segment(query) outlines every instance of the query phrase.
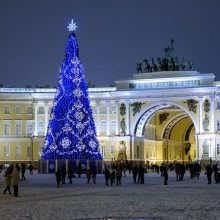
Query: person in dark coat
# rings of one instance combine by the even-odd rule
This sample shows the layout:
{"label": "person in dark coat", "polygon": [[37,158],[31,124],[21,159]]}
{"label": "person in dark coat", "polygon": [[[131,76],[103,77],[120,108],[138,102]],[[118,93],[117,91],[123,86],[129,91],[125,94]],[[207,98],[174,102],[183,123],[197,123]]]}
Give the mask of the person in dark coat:
{"label": "person in dark coat", "polygon": [[94,165],[91,170],[93,183],[96,183],[96,178],[97,170],[95,165]]}
{"label": "person in dark coat", "polygon": [[61,176],[62,180],[62,184],[65,184],[66,172],[66,167],[64,163],[61,169],[61,174],[62,178]]}
{"label": "person in dark coat", "polygon": [[86,171],[87,183],[90,183],[91,175],[91,169],[88,167]]}
{"label": "person in dark coat", "polygon": [[78,178],[82,177],[81,176],[82,170],[82,165],[80,163],[77,167]]}
{"label": "person in dark coat", "polygon": [[140,164],[138,170],[138,172],[140,184],[144,184],[144,168],[142,164]]}
{"label": "person in dark coat", "polygon": [[116,173],[116,168],[114,164],[111,165],[110,176],[110,183],[112,187],[114,183],[115,183]]}
{"label": "person in dark coat", "polygon": [[18,195],[18,184],[20,179],[19,172],[17,168],[17,166],[13,169],[12,176],[12,180],[11,184],[13,185],[14,191],[14,196],[17,197]]}
{"label": "person in dark coat", "polygon": [[199,163],[198,162],[195,164],[195,168],[197,180],[200,176],[201,170],[201,167]]}
{"label": "person in dark coat", "polygon": [[132,167],[132,172],[134,183],[136,183],[137,176],[138,172],[138,168],[136,164],[135,164],[133,168]]}
{"label": "person in dark coat", "polygon": [[121,182],[122,172],[122,166],[116,166],[116,184],[117,186],[121,186]]}
{"label": "person in dark coat", "polygon": [[164,185],[167,185],[168,177],[168,175],[167,166],[164,166],[163,174],[164,180]]}
{"label": "person in dark coat", "polygon": [[12,173],[9,168],[8,168],[5,173],[5,180],[6,188],[5,188],[3,193],[6,194],[7,190],[8,191],[10,195],[11,193],[10,187],[11,185],[12,177]]}
{"label": "person in dark coat", "polygon": [[110,173],[110,171],[108,167],[106,166],[104,171],[105,179],[105,184],[108,185],[109,185]]}
{"label": "person in dark coat", "polygon": [[208,184],[211,184],[211,179],[213,171],[212,167],[210,167],[212,166],[207,164],[206,166],[204,163],[204,167],[206,168],[206,173],[208,181]]}
{"label": "person in dark coat", "polygon": [[57,187],[61,186],[60,185],[61,179],[61,173],[60,169],[57,169],[57,171],[55,175],[56,177]]}
{"label": "person in dark coat", "polygon": [[33,165],[31,163],[29,166],[30,175],[34,174],[33,173]]}
{"label": "person in dark coat", "polygon": [[26,167],[24,163],[22,163],[21,166],[21,175],[22,173],[21,181],[25,181],[26,180],[25,175],[25,171]]}
{"label": "person in dark coat", "polygon": [[72,184],[73,172],[71,168],[69,168],[68,174],[69,184]]}

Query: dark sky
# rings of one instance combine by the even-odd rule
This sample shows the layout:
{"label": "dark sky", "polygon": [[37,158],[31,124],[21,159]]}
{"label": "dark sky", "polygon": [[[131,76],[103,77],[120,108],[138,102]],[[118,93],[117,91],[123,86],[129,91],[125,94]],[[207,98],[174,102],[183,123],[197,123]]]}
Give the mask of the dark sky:
{"label": "dark sky", "polygon": [[171,38],[175,39],[175,49],[176,55],[194,60],[194,69],[202,73],[212,73],[216,74],[216,80],[220,80],[220,0],[136,0],[0,0],[0,83],[7,87],[15,86],[20,87],[51,84],[56,87],[59,74],[59,68],[63,61],[65,53],[65,47],[69,34],[66,28],[72,17],[79,27],[76,33],[78,40],[81,61],[84,67],[87,81],[92,81],[97,87],[113,85],[116,80],[130,78],[136,71],[136,63],[148,58],[162,56],[162,50],[168,45]]}

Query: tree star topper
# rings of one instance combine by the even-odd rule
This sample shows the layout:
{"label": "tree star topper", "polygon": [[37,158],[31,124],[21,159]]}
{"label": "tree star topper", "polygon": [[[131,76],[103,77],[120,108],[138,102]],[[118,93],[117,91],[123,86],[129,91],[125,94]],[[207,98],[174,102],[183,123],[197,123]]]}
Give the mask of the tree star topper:
{"label": "tree star topper", "polygon": [[75,31],[78,26],[77,27],[76,23],[73,22],[73,18],[71,21],[71,23],[68,23],[70,24],[66,27],[70,30],[68,31]]}

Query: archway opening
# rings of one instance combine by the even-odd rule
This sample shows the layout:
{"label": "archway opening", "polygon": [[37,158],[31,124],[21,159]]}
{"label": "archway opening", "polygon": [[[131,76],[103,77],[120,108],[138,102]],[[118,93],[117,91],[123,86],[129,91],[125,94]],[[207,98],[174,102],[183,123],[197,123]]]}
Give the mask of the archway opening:
{"label": "archway opening", "polygon": [[[134,146],[134,155],[137,159],[145,162],[145,164],[161,164],[162,162],[169,163],[179,162],[190,163],[196,159],[196,152],[195,127],[193,122],[190,116],[183,110],[176,106],[172,105],[164,105],[159,108],[157,107],[152,113],[152,109],[147,111],[151,111],[151,115],[146,119],[143,126],[142,133],[141,137],[137,137]],[[149,113],[145,112],[140,119],[136,127],[136,132],[141,120],[143,121],[143,117]]]}

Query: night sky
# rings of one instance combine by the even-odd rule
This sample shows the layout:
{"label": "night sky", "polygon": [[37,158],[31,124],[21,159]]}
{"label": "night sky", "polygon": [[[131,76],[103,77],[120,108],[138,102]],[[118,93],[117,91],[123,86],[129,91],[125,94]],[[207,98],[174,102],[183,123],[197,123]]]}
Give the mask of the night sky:
{"label": "night sky", "polygon": [[65,47],[69,34],[66,28],[72,17],[79,27],[76,33],[79,46],[80,57],[85,70],[87,82],[91,81],[98,87],[114,85],[115,80],[130,78],[136,71],[136,63],[141,62],[146,58],[163,56],[162,50],[169,45],[171,37],[175,40],[174,46],[176,55],[194,60],[194,69],[202,73],[212,73],[216,74],[216,80],[220,80],[220,0],[186,0],[182,1],[172,0],[0,0],[0,83],[5,87],[24,87],[29,84],[33,87],[47,85],[56,86],[58,81],[59,69],[63,61],[65,53]]}

